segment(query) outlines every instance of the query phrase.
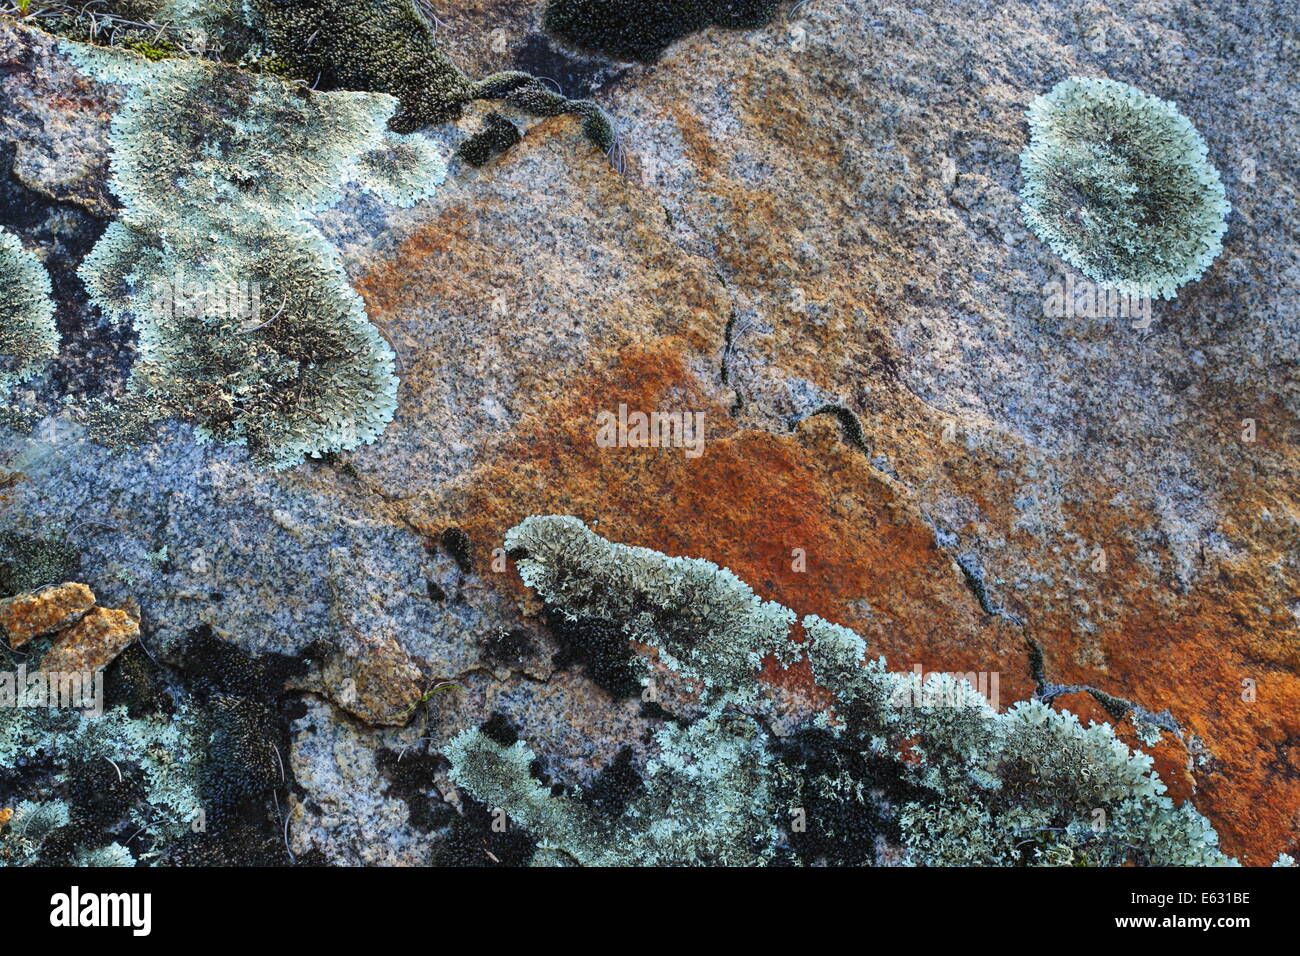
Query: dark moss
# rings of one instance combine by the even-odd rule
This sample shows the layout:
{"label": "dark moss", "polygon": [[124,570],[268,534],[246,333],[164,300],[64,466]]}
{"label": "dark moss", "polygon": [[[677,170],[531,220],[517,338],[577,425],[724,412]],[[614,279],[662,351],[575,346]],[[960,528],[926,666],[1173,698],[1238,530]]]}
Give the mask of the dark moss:
{"label": "dark moss", "polygon": [[485,662],[494,667],[515,669],[523,665],[536,653],[536,646],[527,632],[521,629],[501,629],[484,639],[480,646],[481,656]]}
{"label": "dark moss", "polygon": [[132,808],[145,797],[144,774],[138,766],[128,761],[113,761],[101,754],[88,753],[68,762],[65,798],[69,803],[73,821],[104,830],[124,821]]}
{"label": "dark moss", "polygon": [[558,93],[530,74],[514,71],[507,71],[486,77],[475,85],[474,99],[500,100],[531,115],[542,117],[573,115],[581,118],[583,131],[588,139],[608,154],[611,161],[621,172],[621,157],[618,138],[608,117],[598,105],[589,100],[572,100]]}
{"label": "dark moss", "polygon": [[222,59],[234,63],[246,61],[257,40],[248,29],[241,3],[205,4],[199,9],[184,11],[162,0],[109,0],[100,3],[81,5],[33,5],[35,22],[45,31],[81,42],[130,49],[152,60],[185,55],[193,40],[192,27],[201,27],[210,42],[207,46],[209,55],[219,52]]}
{"label": "dark moss", "polygon": [[[73,865],[81,854],[117,842],[137,857],[171,865],[265,866],[324,862],[319,856],[294,861],[285,845],[283,814],[289,794],[296,787],[291,766],[281,761],[289,752],[289,725],[307,712],[301,701],[285,694],[284,683],[290,675],[301,674],[330,648],[313,644],[299,657],[279,655],[252,656],[203,627],[192,633],[177,655],[178,668],[155,663],[138,645],[128,649],[106,670],[105,705],[125,705],[134,719],[173,711],[172,694],[185,694],[198,716],[189,727],[197,751],[195,768],[203,817],[180,838],[155,845],[155,831],[139,826],[139,819],[153,819],[145,771],[127,755],[103,745],[93,723],[72,740],[64,760],[40,752],[22,756],[14,768],[0,769],[0,807],[39,794],[68,802],[70,820],[41,844],[40,862],[47,865]],[[47,734],[78,733],[77,716],[69,711],[52,710],[38,715]]]}
{"label": "dark moss", "polygon": [[[866,742],[849,733],[839,736],[821,728],[808,728],[775,742],[772,748],[781,768],[777,778],[783,781],[776,807],[778,825],[787,831],[788,844],[794,856],[803,863],[858,866],[873,865],[878,837],[896,844],[902,839],[898,824],[889,814],[887,808],[921,796],[903,778],[899,763],[889,758],[872,756]],[[795,811],[798,811],[799,825],[795,826]]]}
{"label": "dark moss", "polygon": [[454,527],[446,528],[441,537],[442,546],[453,558],[463,573],[469,573],[473,571],[472,547],[469,537],[462,529]]}
{"label": "dark moss", "polygon": [[811,413],[809,417],[820,415],[830,415],[836,418],[840,426],[844,440],[854,447],[866,454],[870,454],[870,449],[866,440],[865,432],[858,416],[850,409],[841,405],[828,404],[820,407]]}
{"label": "dark moss", "polygon": [[1123,699],[1094,688],[1088,688],[1088,691],[1114,721],[1119,722],[1126,718],[1134,709],[1131,703]]}
{"label": "dark moss", "polygon": [[641,685],[633,653],[620,625],[616,622],[591,619],[569,620],[555,610],[547,609],[544,619],[560,646],[560,650],[553,656],[552,665],[558,669],[566,669],[575,665],[581,666],[589,679],[616,698],[625,698],[640,693]]}
{"label": "dark moss", "polygon": [[480,726],[480,730],[488,737],[503,746],[511,746],[519,740],[518,727],[505,715],[499,712],[494,712],[487,721]]}
{"label": "dark moss", "polygon": [[600,58],[576,57],[558,47],[545,34],[533,33],[527,36],[522,46],[515,52],[514,61],[515,68],[544,80],[554,80],[561,94],[567,97],[578,98],[589,96],[599,91],[627,69],[614,66]]}
{"label": "dark moss", "polygon": [[481,130],[465,140],[457,149],[457,156],[474,167],[481,167],[519,142],[521,138],[518,128],[511,121],[494,112],[485,117]]}
{"label": "dark moss", "polygon": [[264,705],[248,698],[220,695],[211,700],[208,715],[211,725],[211,732],[202,770],[201,794],[216,824],[225,823],[223,816],[236,811],[266,794],[282,782],[281,759],[277,754],[275,721],[270,710]]}
{"label": "dark moss", "polygon": [[53,537],[38,537],[9,530],[0,532],[0,598],[75,579],[80,565],[80,554],[74,547]]}
{"label": "dark moss", "polygon": [[112,761],[98,751],[88,740],[62,770],[66,783],[62,795],[69,808],[69,822],[53,831],[41,844],[39,861],[44,866],[72,866],[79,851],[101,847],[139,828],[131,825],[131,811],[145,800],[146,790],[143,771],[134,763],[122,760]]}
{"label": "dark moss", "polygon": [[434,43],[428,24],[407,0],[252,0],[270,45],[289,71],[321,90],[340,89],[387,93],[397,98],[400,105],[389,126],[396,132],[410,132],[424,126],[448,122],[459,117],[465,102],[471,98],[473,84]]}
{"label": "dark moss", "polygon": [[252,656],[204,626],[192,631],[180,653],[181,676],[192,696],[203,704],[207,742],[199,768],[199,789],[205,812],[204,827],[168,850],[167,861],[177,865],[220,865],[267,866],[309,862],[292,859],[283,841],[283,822],[273,809],[279,804],[282,814],[289,790],[295,787],[291,766],[283,762],[289,751],[289,724],[306,713],[302,702],[285,694],[284,683],[291,677],[301,675],[333,649],[319,641],[307,646],[299,656],[275,654]]}
{"label": "dark moss", "polygon": [[195,867],[260,867],[296,865],[320,865],[324,862],[319,856],[291,859],[283,840],[280,828],[268,813],[264,821],[238,821],[216,832],[210,830],[189,834],[170,850],[166,859],[169,865]]}
{"label": "dark moss", "polygon": [[423,832],[429,832],[451,825],[457,813],[442,799],[436,788],[434,774],[447,767],[447,760],[440,755],[418,752],[413,748],[405,753],[384,748],[377,752],[376,766],[388,782],[387,793],[404,801],[408,808],[410,825]]}
{"label": "dark moss", "polygon": [[508,821],[503,833],[493,829],[495,818],[490,809],[462,791],[462,813],[454,816],[449,832],[434,854],[432,864],[443,866],[526,866],[531,862],[537,841],[529,832]]}
{"label": "dark moss", "polygon": [[126,706],[129,716],[136,719],[155,714],[170,714],[175,710],[171,696],[166,692],[164,675],[161,668],[152,660],[138,643],[133,643],[104,671],[105,706],[110,709],[117,706]]}
{"label": "dark moss", "polygon": [[543,17],[543,28],[552,35],[579,48],[593,51],[618,60],[648,62],[656,61],[674,41],[710,26],[744,29],[758,28],[769,22],[777,7],[776,0],[550,0]]}
{"label": "dark moss", "polygon": [[592,783],[582,794],[582,801],[612,818],[620,818],[629,804],[644,793],[645,787],[642,777],[635,766],[631,747],[624,746],[613,760],[603,768]]}
{"label": "dark moss", "polygon": [[640,716],[648,720],[670,721],[675,719],[673,714],[667,711],[662,705],[655,701],[647,701],[642,703],[640,710]]}
{"label": "dark moss", "polygon": [[985,583],[983,571],[973,556],[965,554],[955,555],[955,560],[969,589],[976,598],[983,610],[990,615],[999,616],[1003,615],[1003,610],[994,600]]}
{"label": "dark moss", "polygon": [[191,630],[180,654],[180,665],[199,693],[215,693],[249,698],[269,703],[279,697],[287,678],[304,675],[312,663],[328,653],[329,647],[312,645],[305,649],[303,656],[296,657],[274,653],[253,657],[231,642],[221,638],[206,624]]}
{"label": "dark moss", "polygon": [[1040,695],[1044,692],[1047,684],[1043,651],[1041,645],[1031,637],[1026,635],[1025,640],[1028,653],[1030,674],[1036,686],[1036,693]]}
{"label": "dark moss", "polygon": [[408,0],[252,0],[268,42],[294,75],[321,90],[339,89],[389,93],[398,99],[400,105],[388,125],[395,132],[404,133],[458,119],[470,100],[501,99],[535,116],[577,115],[582,118],[584,134],[607,153],[616,142],[611,123],[599,107],[587,100],[574,100],[554,92],[527,73],[504,73],[476,82],[464,75],[436,45],[428,22]]}

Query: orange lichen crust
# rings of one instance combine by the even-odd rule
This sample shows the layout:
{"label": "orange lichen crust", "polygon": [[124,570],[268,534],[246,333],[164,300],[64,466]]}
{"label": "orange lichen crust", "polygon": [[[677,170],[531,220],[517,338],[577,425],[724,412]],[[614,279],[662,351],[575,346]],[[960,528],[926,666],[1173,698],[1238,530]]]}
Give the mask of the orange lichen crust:
{"label": "orange lichen crust", "polygon": [[41,670],[46,673],[96,673],[109,665],[128,645],[140,636],[139,624],[126,611],[96,607],[76,624],[62,633],[41,661]]}
{"label": "orange lichen crust", "polygon": [[95,596],[89,587],[79,583],[66,583],[36,591],[22,594],[0,601],[0,635],[6,637],[11,647],[17,649],[36,637],[56,632],[73,624],[95,605]]}
{"label": "orange lichen crust", "polygon": [[[637,544],[667,553],[708,559],[732,569],[763,598],[852,627],[867,635],[872,649],[905,670],[919,662],[926,671],[999,671],[1005,703],[1032,694],[1024,645],[1015,629],[984,613],[948,556],[938,549],[932,530],[857,450],[844,444],[832,419],[811,421],[790,437],[736,429],[726,409],[712,400],[687,369],[676,342],[663,340],[625,350],[615,368],[572,383],[564,399],[524,421],[435,513],[415,519],[431,532],[448,523],[463,528],[477,549],[476,564],[486,566],[507,529],[532,513],[574,514],[610,540]],[[620,406],[647,411],[681,409],[704,412],[707,432],[702,456],[690,459],[680,448],[601,448],[596,443],[596,412]],[[765,674],[774,681],[808,685],[807,671],[799,667],[786,674],[770,666]]]}

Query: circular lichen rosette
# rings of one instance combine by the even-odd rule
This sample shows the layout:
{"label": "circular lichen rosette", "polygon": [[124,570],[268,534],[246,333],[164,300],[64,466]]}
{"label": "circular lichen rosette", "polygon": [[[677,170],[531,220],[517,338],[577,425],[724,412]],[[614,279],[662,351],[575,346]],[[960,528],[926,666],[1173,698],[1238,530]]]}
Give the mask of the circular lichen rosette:
{"label": "circular lichen rosette", "polygon": [[1053,250],[1095,282],[1130,295],[1172,299],[1178,287],[1201,276],[1220,252],[1229,207],[1218,171],[1208,162],[1205,140],[1175,105],[1127,85],[1105,79],[1069,78],[1032,102],[1027,112],[1031,140],[1020,158],[1024,183],[1022,208],[1028,224]]}

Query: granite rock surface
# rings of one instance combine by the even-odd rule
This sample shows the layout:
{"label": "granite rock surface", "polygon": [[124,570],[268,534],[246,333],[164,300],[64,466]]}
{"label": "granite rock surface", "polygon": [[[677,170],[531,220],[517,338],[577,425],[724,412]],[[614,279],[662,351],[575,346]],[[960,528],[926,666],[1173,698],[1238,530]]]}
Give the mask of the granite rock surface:
{"label": "granite rock surface", "polygon": [[[242,449],[197,443],[189,426],[166,424],[140,448],[113,451],[94,442],[73,407],[121,395],[136,340],[90,305],[73,271],[114,212],[106,130],[122,94],[79,73],[46,34],[0,19],[0,216],[52,270],[63,353],[12,399],[31,428],[0,430],[0,523],[27,534],[61,537],[80,551],[81,576],[104,604],[139,601],[143,642],[166,658],[202,625],[250,653],[300,654],[320,640],[330,649],[296,685],[308,705],[292,727],[288,846],[336,863],[422,863],[437,844],[393,786],[391,754],[428,760],[455,734],[501,713],[524,730],[557,782],[586,784],[627,745],[645,762],[648,722],[639,701],[615,699],[579,666],[556,664],[559,642],[501,550],[505,531],[530,514],[575,514],[608,539],[718,562],[772,601],[854,628],[897,669],[999,673],[1002,707],[1040,692],[1086,719],[1113,720],[1136,746],[1134,714],[1167,712],[1175,730],[1149,749],[1176,799],[1193,801],[1241,862],[1265,865],[1300,841],[1300,434],[1296,71],[1295,4],[1261,0],[1235,5],[1153,0],[1125,5],[811,0],[756,31],[709,29],[676,42],[656,64],[611,63],[545,37],[539,2],[467,0],[443,5],[438,42],[471,75],[523,67],[605,107],[630,154],[622,176],[567,117],[540,121],[506,109],[524,138],[482,169],[458,162],[435,197],[403,210],[353,191],[317,221],[398,357],[397,416],[379,442],[279,473],[258,472]],[[1027,102],[1069,75],[1109,76],[1176,102],[1204,135],[1233,207],[1222,255],[1203,278],[1142,316],[1046,315],[1050,284],[1081,279],[1024,228],[1017,190]],[[703,450],[599,446],[597,415],[621,408],[703,415]],[[805,666],[764,672],[797,712],[827,704]],[[489,107],[473,106],[461,121],[422,133],[447,151],[478,129]],[[432,799],[458,800],[445,775]]]}

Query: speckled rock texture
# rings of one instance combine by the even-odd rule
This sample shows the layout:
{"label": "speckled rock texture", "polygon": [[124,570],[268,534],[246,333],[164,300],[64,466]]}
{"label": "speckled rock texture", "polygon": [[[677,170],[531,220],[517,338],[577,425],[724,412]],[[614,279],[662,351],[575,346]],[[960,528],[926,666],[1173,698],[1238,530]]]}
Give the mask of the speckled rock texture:
{"label": "speckled rock texture", "polygon": [[60,631],[79,622],[95,605],[95,595],[86,585],[73,582],[67,582],[37,591],[15,595],[0,601],[0,635],[6,639],[10,648],[19,649],[34,638]]}
{"label": "speckled rock texture", "polygon": [[[497,109],[523,131],[522,141],[478,169],[455,158],[439,193],[405,210],[353,191],[316,219],[398,358],[397,417],[376,443],[277,473],[256,470],[243,449],[197,443],[190,427],[171,424],[125,452],[96,445],[75,409],[121,395],[136,343],[131,330],[101,317],[72,273],[115,210],[106,186],[107,127],[121,94],[80,74],[45,35],[0,19],[0,218],[51,268],[64,351],[10,399],[31,427],[0,430],[0,525],[68,541],[100,603],[140,602],[142,641],[166,660],[202,625],[251,654],[310,655],[312,666],[292,684],[306,705],[291,727],[286,842],[295,857],[347,864],[418,864],[437,857],[450,825],[442,810],[463,805],[437,753],[454,735],[498,715],[526,737],[556,783],[585,786],[627,746],[639,767],[653,754],[653,716],[636,696],[618,699],[571,659],[501,548],[505,532],[529,514],[574,514],[607,539],[710,560],[733,570],[762,597],[855,629],[898,670],[999,672],[1002,708],[1040,692],[1086,720],[1115,720],[1100,699],[1170,714],[1176,731],[1148,749],[1172,795],[1208,816],[1229,856],[1260,866],[1300,846],[1300,345],[1298,152],[1296,3],[1151,0],[1134,4],[813,0],[755,30],[707,29],[672,44],[655,64],[616,63],[565,48],[542,32],[542,2],[467,0],[441,5],[438,42],[469,75],[524,68],[609,111],[630,157],[622,176],[567,117],[540,121],[500,104],[473,104],[459,122],[422,131],[449,154]],[[1027,103],[1071,75],[1110,77],[1177,103],[1205,138],[1232,205],[1220,259],[1144,323],[1129,317],[1047,316],[1049,285],[1083,280],[1025,228],[1018,195]],[[703,413],[704,449],[600,447],[597,415],[619,409]],[[764,672],[794,715],[828,705],[805,663]],[[411,760],[426,764],[437,789],[401,782]],[[1115,725],[1128,744],[1143,747],[1126,717]]]}
{"label": "speckled rock texture", "polygon": [[121,610],[95,606],[95,595],[84,583],[68,582],[0,600],[0,636],[4,637],[10,650],[21,650],[35,639],[50,636],[54,638],[40,656],[38,669],[47,674],[100,673],[140,636],[140,625],[135,603],[129,600]]}

